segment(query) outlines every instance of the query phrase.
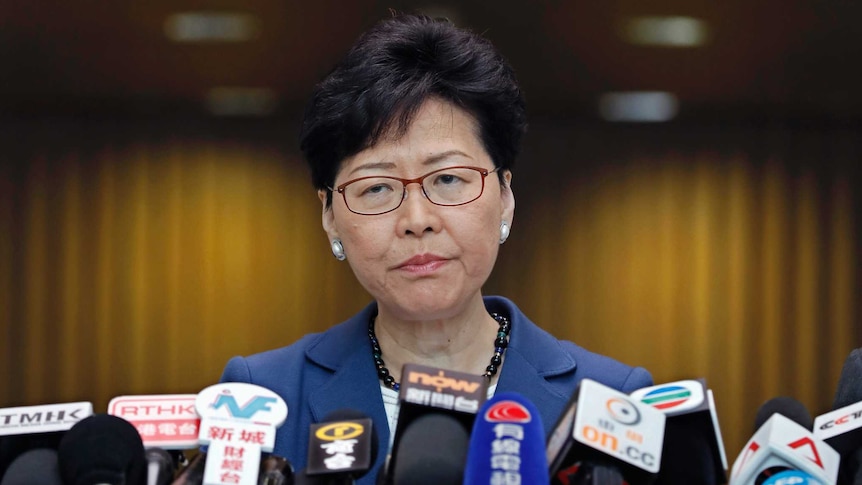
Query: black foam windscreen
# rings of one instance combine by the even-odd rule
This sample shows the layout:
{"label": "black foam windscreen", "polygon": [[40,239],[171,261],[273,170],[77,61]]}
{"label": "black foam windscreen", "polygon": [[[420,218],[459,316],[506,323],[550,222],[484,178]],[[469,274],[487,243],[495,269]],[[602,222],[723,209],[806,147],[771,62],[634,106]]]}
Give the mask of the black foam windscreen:
{"label": "black foam windscreen", "polygon": [[774,414],[779,414],[795,422],[810,431],[813,426],[813,419],[810,413],[807,409],[804,404],[791,397],[781,396],[769,400],[760,407],[755,418],[754,433]]}
{"label": "black foam windscreen", "polygon": [[468,432],[458,420],[448,415],[437,413],[431,413],[416,418],[405,430],[399,445],[399,457],[392,474],[392,485],[461,485],[463,479],[469,442]]}
{"label": "black foam windscreen", "polygon": [[59,445],[58,454],[60,472],[65,485],[91,485],[95,484],[134,485],[145,483],[146,477],[146,463],[143,443],[137,429],[129,422],[116,416],[105,414],[96,414],[77,422],[64,436]]}
{"label": "black foam windscreen", "polygon": [[20,455],[13,461],[4,474],[0,485],[63,485],[58,466],[57,452],[52,449],[38,448],[27,451]]}
{"label": "black foam windscreen", "polygon": [[862,348],[852,350],[845,361],[838,383],[833,409],[838,409],[862,401]]}
{"label": "black foam windscreen", "polygon": [[0,477],[4,472],[18,456],[30,450],[42,448],[56,450],[65,432],[56,432],[14,435],[4,436],[0,437]]}

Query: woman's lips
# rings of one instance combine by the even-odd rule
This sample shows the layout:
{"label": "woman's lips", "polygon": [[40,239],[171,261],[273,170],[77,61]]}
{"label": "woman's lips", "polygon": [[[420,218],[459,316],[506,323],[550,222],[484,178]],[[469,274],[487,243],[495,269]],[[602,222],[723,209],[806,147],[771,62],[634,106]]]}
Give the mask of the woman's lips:
{"label": "woman's lips", "polygon": [[448,262],[448,259],[436,255],[426,254],[415,256],[403,262],[397,266],[397,269],[406,272],[419,275],[432,273]]}

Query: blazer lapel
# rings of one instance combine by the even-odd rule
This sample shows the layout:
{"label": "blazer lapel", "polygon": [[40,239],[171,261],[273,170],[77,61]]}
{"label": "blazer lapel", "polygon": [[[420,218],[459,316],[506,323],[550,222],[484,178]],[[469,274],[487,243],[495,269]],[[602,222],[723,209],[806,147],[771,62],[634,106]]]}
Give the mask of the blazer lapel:
{"label": "blazer lapel", "polygon": [[[328,332],[325,338],[306,351],[307,358],[322,368],[322,375],[314,381],[320,383],[319,388],[310,394],[308,401],[313,421],[319,422],[332,412],[341,409],[350,409],[363,412],[371,418],[381,444],[385,447],[389,442],[388,422],[380,392],[368,392],[379,387],[379,382],[371,353],[371,348],[367,333],[367,324],[372,315],[376,313],[376,305],[372,304],[349,320]],[[378,453],[378,460],[382,459],[381,455],[386,453]]]}

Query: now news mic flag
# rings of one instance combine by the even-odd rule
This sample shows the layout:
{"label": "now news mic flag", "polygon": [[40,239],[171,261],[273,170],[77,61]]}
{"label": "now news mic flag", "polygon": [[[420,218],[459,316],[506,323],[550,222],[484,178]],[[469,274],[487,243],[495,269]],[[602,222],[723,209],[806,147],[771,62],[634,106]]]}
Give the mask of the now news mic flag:
{"label": "now news mic flag", "polygon": [[[405,364],[402,369],[402,378],[399,393],[400,408],[390,452],[385,465],[381,471],[381,484],[392,484],[397,470],[399,477],[409,476],[411,472],[399,464],[400,456],[403,451],[410,451],[412,465],[419,463],[414,452],[418,450],[417,446],[429,428],[429,420],[423,420],[422,425],[417,428],[414,423],[428,417],[432,421],[439,421],[437,425],[448,427],[453,422],[463,427],[465,437],[468,430],[472,428],[476,413],[487,398],[488,383],[485,378],[471,374],[415,364]],[[453,469],[463,465],[464,456],[445,462],[452,465]],[[462,435],[456,427],[452,427],[453,432],[450,441],[461,439]],[[411,436],[410,446],[402,446],[402,440],[406,436]],[[467,440],[457,445],[466,451]]]}

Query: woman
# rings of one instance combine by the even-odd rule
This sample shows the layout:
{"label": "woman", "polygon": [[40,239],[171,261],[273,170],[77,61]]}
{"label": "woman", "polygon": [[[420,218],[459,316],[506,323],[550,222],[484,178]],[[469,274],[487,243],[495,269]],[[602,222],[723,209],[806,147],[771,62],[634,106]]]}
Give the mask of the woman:
{"label": "woman", "polygon": [[[586,351],[570,342],[559,341],[530,322],[511,301],[501,297],[482,297],[481,290],[495,263],[498,250],[511,231],[515,205],[510,170],[526,127],[524,102],[511,68],[488,41],[441,21],[406,15],[384,20],[362,36],[339,65],[316,87],[302,126],[301,141],[323,209],[323,225],[335,257],[346,261],[374,301],[357,315],[323,333],[309,335],[290,346],[245,358],[235,357],[227,364],[222,381],[251,382],[271,389],[283,396],[289,407],[288,420],[279,432],[274,453],[288,458],[298,470],[305,466],[309,425],[340,408],[352,408],[370,415],[381,440],[376,467],[383,462],[394,424],[401,365],[412,363],[484,375],[493,391],[517,391],[537,405],[547,432],[551,428],[580,380],[585,376],[626,392],[652,384],[649,373]],[[373,483],[375,470],[358,483]]]}

